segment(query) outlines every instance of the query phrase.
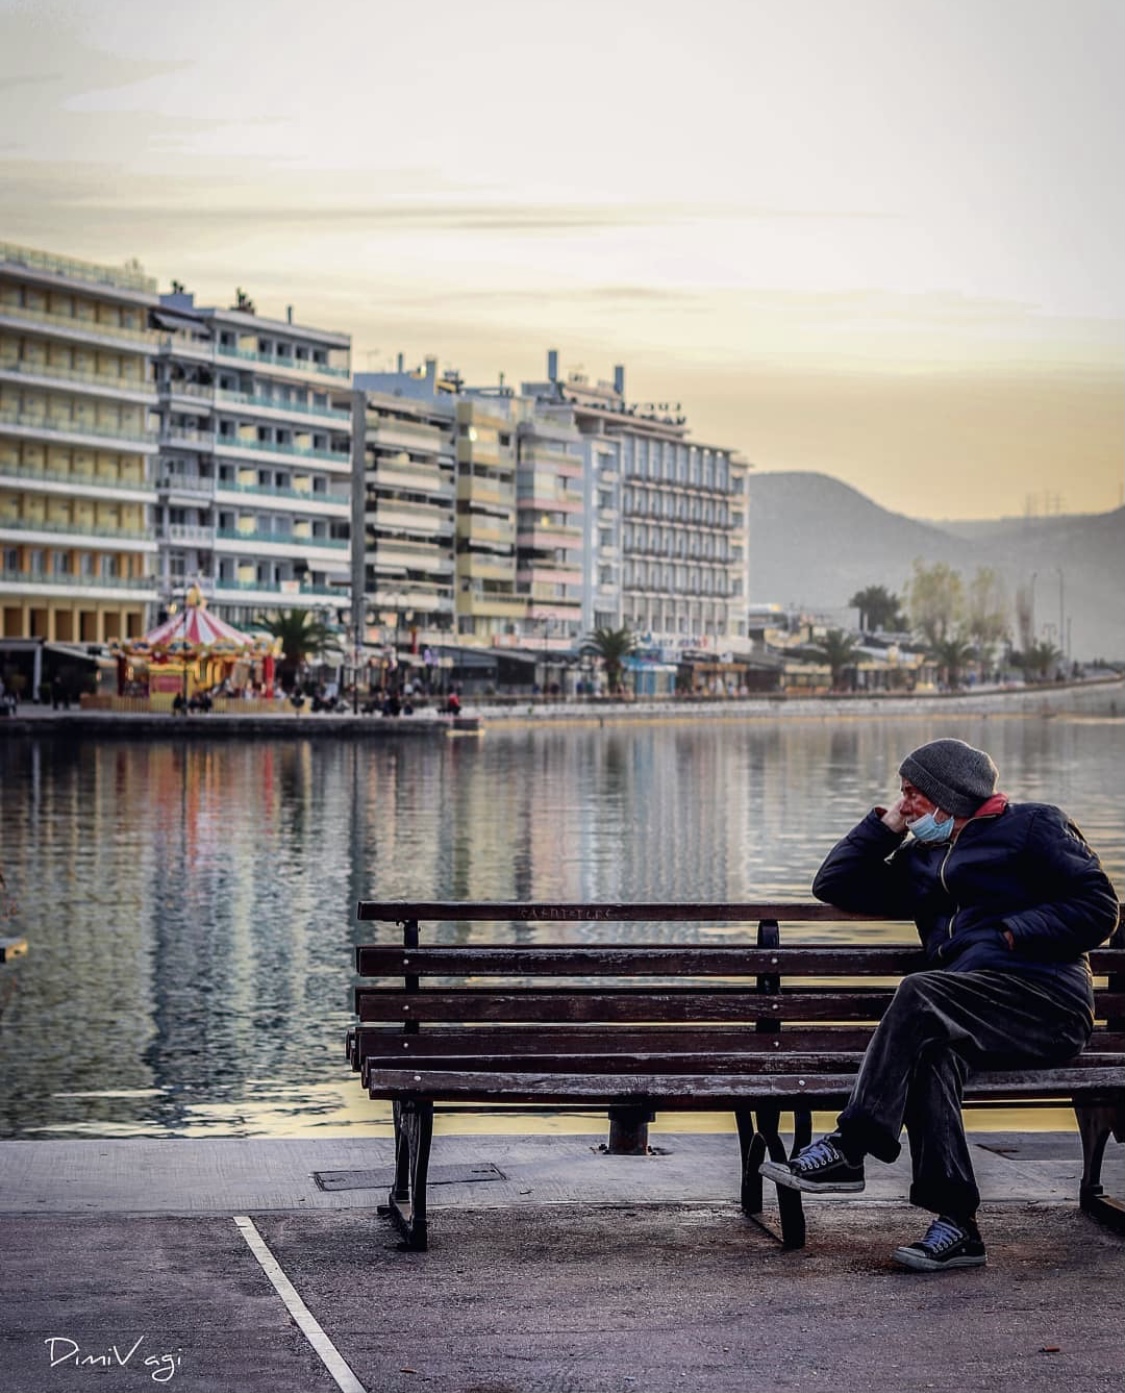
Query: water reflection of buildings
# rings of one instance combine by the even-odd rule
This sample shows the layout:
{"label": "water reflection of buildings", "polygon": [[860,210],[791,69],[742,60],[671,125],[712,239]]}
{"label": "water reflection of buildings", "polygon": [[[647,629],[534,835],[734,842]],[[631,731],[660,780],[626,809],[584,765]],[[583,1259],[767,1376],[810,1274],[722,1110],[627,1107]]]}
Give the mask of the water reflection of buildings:
{"label": "water reflection of buildings", "polygon": [[[1075,815],[1118,883],[1125,877],[1125,824],[1119,798],[1125,755],[1114,723],[924,719],[895,721],[777,721],[489,732],[483,741],[104,742],[0,741],[4,872],[21,905],[20,930],[30,943],[4,1016],[0,1133],[56,1127],[99,1134],[192,1128],[204,1112],[226,1131],[263,1125],[255,1100],[264,1088],[288,1090],[294,1117],[316,1110],[316,1087],[347,1080],[341,1045],[349,1019],[349,924],[356,899],[764,900],[803,897],[824,852],[868,807],[890,796],[902,754],[937,734],[955,734],[992,749],[1011,794],[1056,800]],[[541,940],[681,939],[681,925],[521,924],[519,933]],[[397,935],[396,927],[351,924],[353,939]],[[441,929],[488,936],[491,925]]]}

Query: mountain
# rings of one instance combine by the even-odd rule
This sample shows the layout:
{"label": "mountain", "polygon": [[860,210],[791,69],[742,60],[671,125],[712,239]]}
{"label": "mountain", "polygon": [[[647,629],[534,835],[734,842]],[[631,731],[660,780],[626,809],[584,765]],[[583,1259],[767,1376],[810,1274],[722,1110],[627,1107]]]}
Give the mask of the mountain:
{"label": "mountain", "polygon": [[922,522],[884,509],[851,486],[816,472],[780,472],[749,475],[750,598],[753,603],[773,602],[819,612],[841,610],[856,591],[878,583],[902,596],[917,558],[929,565],[942,560],[960,572],[967,583],[979,566],[992,566],[1003,576],[1011,599],[1020,585],[1034,586],[1036,621],[1041,636],[1057,641],[1061,614],[1075,659],[1125,659],[1125,507],[1101,514],[956,522]]}

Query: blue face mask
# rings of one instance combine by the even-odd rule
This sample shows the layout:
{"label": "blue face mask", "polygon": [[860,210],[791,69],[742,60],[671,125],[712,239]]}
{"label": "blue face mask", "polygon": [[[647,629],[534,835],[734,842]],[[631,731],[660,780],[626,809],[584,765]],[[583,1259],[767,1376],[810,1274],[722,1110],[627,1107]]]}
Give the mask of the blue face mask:
{"label": "blue face mask", "polygon": [[933,811],[927,813],[922,817],[906,824],[908,829],[917,840],[921,842],[939,844],[948,841],[954,828],[954,820],[951,815],[945,822],[937,822]]}

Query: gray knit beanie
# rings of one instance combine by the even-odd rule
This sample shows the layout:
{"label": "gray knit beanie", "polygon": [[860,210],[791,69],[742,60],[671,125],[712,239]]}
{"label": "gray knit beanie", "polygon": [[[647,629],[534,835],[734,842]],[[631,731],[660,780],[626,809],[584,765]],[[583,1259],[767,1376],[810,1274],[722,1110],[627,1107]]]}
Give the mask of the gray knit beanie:
{"label": "gray knit beanie", "polygon": [[898,773],[913,785],[940,809],[957,817],[972,817],[983,803],[996,792],[999,772],[991,757],[985,752],[957,739],[945,738],[930,742],[915,749],[903,760]]}

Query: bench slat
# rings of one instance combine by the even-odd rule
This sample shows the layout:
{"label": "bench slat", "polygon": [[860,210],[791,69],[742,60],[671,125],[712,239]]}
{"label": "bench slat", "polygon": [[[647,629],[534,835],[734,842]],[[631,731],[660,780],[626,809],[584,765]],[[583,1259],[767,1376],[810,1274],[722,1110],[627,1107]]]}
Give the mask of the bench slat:
{"label": "bench slat", "polygon": [[[797,1021],[874,1021],[880,1018],[893,994],[893,988],[807,988],[766,995],[751,988],[706,989],[693,987],[629,988],[548,988],[508,990],[464,989],[405,991],[389,989],[357,989],[356,1010],[361,1022],[502,1022],[699,1022],[792,1020]],[[1099,1015],[1125,1015],[1125,993],[1105,993],[1099,995]]]}
{"label": "bench slat", "polygon": [[405,949],[400,946],[363,945],[356,949],[356,971],[363,977],[498,975],[518,977],[549,976],[755,976],[763,974],[803,975],[896,976],[915,971],[925,964],[921,950],[908,945],[860,946],[812,946],[771,950],[754,947],[639,945],[604,945],[582,946],[558,944],[511,947],[462,945]]}
{"label": "bench slat", "polygon": [[705,902],[691,903],[645,902],[631,903],[460,901],[359,901],[355,917],[362,921],[389,922],[427,921],[594,922],[757,922],[763,919],[792,923],[873,920],[882,916],[855,913],[817,902]]}
{"label": "bench slat", "polygon": [[[473,1099],[479,1101],[619,1104],[644,1101],[663,1106],[709,1110],[743,1103],[748,1099],[794,1099],[836,1103],[850,1095],[854,1074],[783,1073],[774,1075],[700,1074],[544,1074],[513,1072],[436,1071],[389,1069],[370,1073],[367,1088],[372,1098],[391,1097],[437,1100]],[[968,1098],[1068,1098],[1074,1095],[1113,1097],[1125,1084],[1125,1067],[1120,1064],[1087,1068],[1061,1066],[1046,1070],[993,1071],[975,1076],[966,1091]]]}
{"label": "bench slat", "polygon": [[[466,1054],[413,1060],[414,1072],[437,1073],[468,1071],[478,1074],[532,1073],[543,1076],[636,1074],[657,1075],[681,1075],[711,1073],[753,1078],[801,1072],[805,1075],[855,1074],[863,1058],[862,1052],[786,1052],[782,1055],[727,1053],[712,1054],[695,1051],[676,1055],[662,1052],[625,1052],[605,1054],[542,1053],[520,1057],[518,1064],[508,1055]],[[1125,1053],[1100,1054],[1078,1056],[1065,1066],[1085,1077],[1089,1072],[1115,1068],[1125,1083]],[[386,1071],[400,1071],[405,1067],[401,1055],[369,1055],[362,1068],[363,1082]]]}
{"label": "bench slat", "polygon": [[782,1019],[842,1021],[878,1019],[893,995],[892,989],[813,990],[769,995],[751,989],[645,988],[600,989],[578,987],[572,988],[529,988],[509,991],[460,989],[411,992],[359,989],[355,1000],[360,1021],[537,1022],[635,1022],[753,1021]]}

